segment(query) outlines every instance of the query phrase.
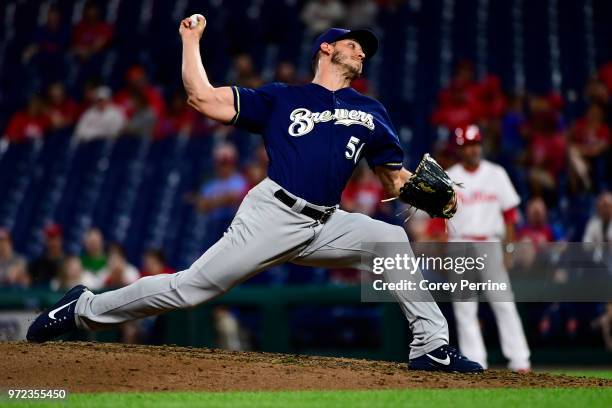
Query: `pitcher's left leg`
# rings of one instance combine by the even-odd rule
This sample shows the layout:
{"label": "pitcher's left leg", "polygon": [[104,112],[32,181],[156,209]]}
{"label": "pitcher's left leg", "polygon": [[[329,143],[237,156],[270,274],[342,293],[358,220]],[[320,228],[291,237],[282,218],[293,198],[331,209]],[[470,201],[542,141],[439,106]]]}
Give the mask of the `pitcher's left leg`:
{"label": "pitcher's left leg", "polygon": [[467,357],[474,361],[480,363],[483,367],[487,368],[487,353],[481,331],[480,323],[478,319],[478,311],[479,303],[476,301],[457,301],[453,303],[453,309],[455,317],[458,341],[460,351]]}
{"label": "pitcher's left leg", "polygon": [[[376,242],[405,243],[408,255],[413,256],[406,233],[403,228],[372,219],[362,214],[348,213],[338,209],[325,225],[317,227],[317,234],[314,240],[301,255],[290,262],[302,265],[326,267],[345,267],[359,269],[364,269],[365,265],[362,266],[363,242]],[[408,297],[404,291],[395,291],[393,293],[409,323],[413,336],[413,341],[411,345],[410,358],[418,357],[430,352],[448,343],[448,324],[437,305],[430,296],[430,301],[417,301]],[[380,253],[375,256],[393,256],[394,254],[388,254]],[[420,279],[420,271],[417,271],[413,278]]]}

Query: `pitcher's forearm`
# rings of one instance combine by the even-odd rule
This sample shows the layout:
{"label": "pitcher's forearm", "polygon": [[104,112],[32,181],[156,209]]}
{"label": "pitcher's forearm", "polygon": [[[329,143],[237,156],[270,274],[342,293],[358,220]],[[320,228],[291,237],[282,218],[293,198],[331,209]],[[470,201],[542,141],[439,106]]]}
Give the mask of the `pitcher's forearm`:
{"label": "pitcher's forearm", "polygon": [[403,167],[398,170],[387,168],[383,166],[378,166],[380,167],[376,167],[375,172],[379,178],[387,195],[391,197],[397,197],[400,193],[400,189],[408,180],[411,177],[412,173]]}
{"label": "pitcher's forearm", "polygon": [[236,115],[233,92],[230,87],[222,87],[216,88],[211,85],[204,67],[200,53],[200,39],[206,25],[206,19],[198,14],[198,24],[194,26],[191,21],[193,17],[182,20],[179,29],[182,41],[182,78],[189,105],[204,115],[214,120],[224,123],[230,123]]}
{"label": "pitcher's forearm", "polygon": [[189,99],[206,99],[213,89],[212,85],[211,85],[201,60],[199,43],[192,40],[183,41],[182,62],[182,78],[187,95]]}

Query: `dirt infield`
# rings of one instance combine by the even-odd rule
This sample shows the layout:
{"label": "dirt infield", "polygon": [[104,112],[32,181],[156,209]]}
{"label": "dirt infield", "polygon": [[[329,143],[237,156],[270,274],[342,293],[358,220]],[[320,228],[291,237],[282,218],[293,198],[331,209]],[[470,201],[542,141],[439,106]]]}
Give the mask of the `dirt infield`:
{"label": "dirt infield", "polygon": [[41,344],[13,343],[0,343],[0,389],[17,388],[62,388],[72,392],[191,390],[207,391],[268,390],[320,390],[409,388],[574,387],[612,387],[612,380],[537,374],[517,374],[504,371],[490,370],[481,375],[465,375],[406,371],[405,364],[363,360],[246,352],[232,352],[199,348],[188,348],[165,346],[157,347],[119,344],[54,342]]}

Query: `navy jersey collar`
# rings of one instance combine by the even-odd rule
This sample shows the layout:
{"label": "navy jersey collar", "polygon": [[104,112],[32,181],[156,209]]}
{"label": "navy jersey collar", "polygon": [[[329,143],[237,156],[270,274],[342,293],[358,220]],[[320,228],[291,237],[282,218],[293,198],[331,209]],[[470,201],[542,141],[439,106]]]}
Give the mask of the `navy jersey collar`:
{"label": "navy jersey collar", "polygon": [[307,85],[307,86],[316,91],[325,94],[358,94],[358,92],[353,88],[349,86],[347,87],[341,88],[335,91],[332,91],[318,84],[312,82]]}

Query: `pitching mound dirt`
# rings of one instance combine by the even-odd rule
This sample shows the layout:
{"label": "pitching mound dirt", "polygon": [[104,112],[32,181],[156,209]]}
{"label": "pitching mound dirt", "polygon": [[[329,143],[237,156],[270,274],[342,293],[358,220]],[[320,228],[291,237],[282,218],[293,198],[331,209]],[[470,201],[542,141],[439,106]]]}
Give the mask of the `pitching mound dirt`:
{"label": "pitching mound dirt", "polygon": [[405,364],[364,360],[247,352],[233,352],[218,350],[164,346],[158,347],[120,344],[55,342],[40,344],[14,343],[0,343],[0,389],[25,388],[65,389],[69,392],[151,391],[172,390],[226,391],[249,390],[317,390],[407,388],[574,387],[611,387],[612,380],[608,380],[538,374],[517,374],[505,371],[491,370],[481,375],[465,375],[408,371]]}

